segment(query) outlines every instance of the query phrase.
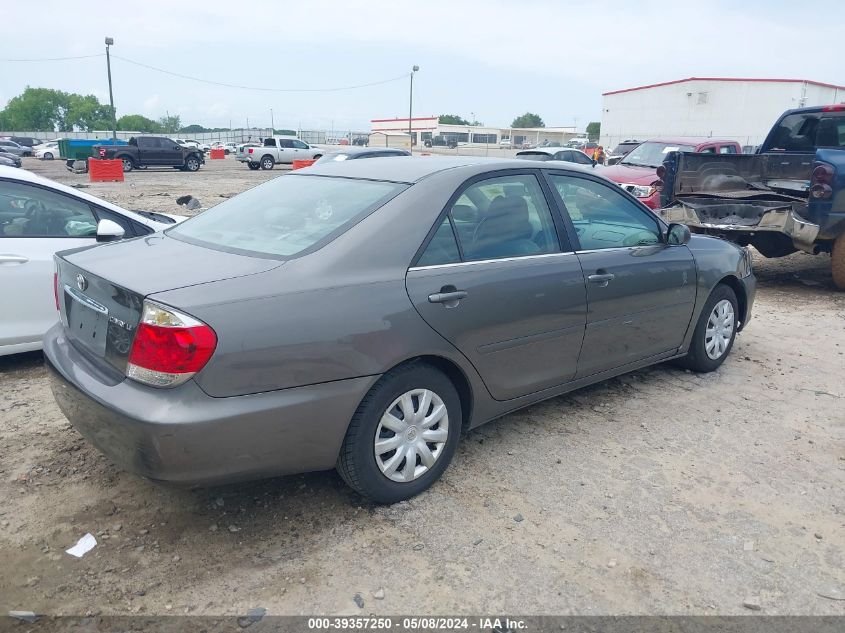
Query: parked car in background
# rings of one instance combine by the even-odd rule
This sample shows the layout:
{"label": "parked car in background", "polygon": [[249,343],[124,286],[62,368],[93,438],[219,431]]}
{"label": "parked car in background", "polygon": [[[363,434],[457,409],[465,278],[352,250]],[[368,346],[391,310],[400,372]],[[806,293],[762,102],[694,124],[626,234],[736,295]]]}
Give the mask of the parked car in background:
{"label": "parked car in background", "polygon": [[499,143],[499,147],[503,149],[510,149],[513,147],[512,142],[510,138],[502,138]]}
{"label": "parked car in background", "polygon": [[755,155],[720,152],[717,156],[673,153],[666,156],[657,173],[664,183],[659,213],[663,218],[686,223],[695,232],[715,235],[744,246],[751,245],[765,257],[780,257],[799,251],[813,254],[830,253],[832,278],[836,287],[845,291],[845,104],[788,110],[776,121]]}
{"label": "parked car in background", "polygon": [[576,148],[587,156],[591,158],[593,157],[594,153],[598,146],[598,143],[593,141],[589,141],[580,145]]}
{"label": "parked car in background", "polygon": [[21,157],[15,154],[0,151],[0,165],[7,167],[12,167],[17,168],[21,167],[22,163]]}
{"label": "parked car in background", "polygon": [[328,162],[337,162],[368,158],[381,158],[390,157],[411,156],[411,153],[406,150],[395,148],[375,148],[346,146],[342,149],[334,150],[329,151],[316,161],[316,165],[322,164]]}
{"label": "parked car in background", "polygon": [[84,436],[120,466],[157,481],[202,484],[335,468],[352,488],[377,502],[394,503],[422,492],[441,476],[455,453],[462,432],[530,404],[655,363],[675,359],[694,371],[714,371],[727,358],[737,334],[750,319],[756,286],[747,251],[725,241],[692,235],[684,225],[667,225],[620,188],[578,167],[469,157],[410,157],[323,163],[261,184],[155,236],[56,255],[59,321],[45,336],[44,347],[54,395],[63,413]]}
{"label": "parked car in background", "polygon": [[607,154],[606,160],[605,164],[608,166],[615,165],[623,158],[640,144],[640,142],[636,140],[625,140],[616,145],[616,147]]}
{"label": "parked car in background", "polygon": [[43,142],[42,140],[33,137],[17,136],[12,136],[7,138],[8,139],[22,146],[33,148]]}
{"label": "parked car in background", "polygon": [[129,172],[136,168],[159,167],[171,167],[192,172],[196,172],[205,161],[203,153],[200,149],[192,147],[186,147],[167,137],[140,136],[130,138],[127,145],[118,146],[110,145],[99,145],[94,147],[94,152],[101,158],[119,160],[123,161],[123,172]]}
{"label": "parked car in background", "polygon": [[65,186],[27,171],[0,167],[0,285],[4,292],[3,309],[0,313],[0,355],[40,349],[42,336],[59,319],[53,290],[54,252],[130,237],[147,235],[172,225],[184,218],[156,213],[132,212],[73,188]]}
{"label": "parked car in background", "polygon": [[250,169],[256,170],[260,169],[270,170],[277,164],[289,164],[298,159],[318,159],[326,153],[325,149],[306,143],[294,137],[286,136],[272,136],[264,139],[261,146],[246,147],[243,157],[237,159],[242,162],[246,162]]}
{"label": "parked car in background", "polygon": [[37,145],[34,149],[34,156],[39,159],[44,160],[52,160],[59,157],[60,155],[59,145],[57,141],[52,141]]}
{"label": "parked car in background", "polygon": [[0,140],[0,151],[16,155],[20,157],[33,155],[31,147],[21,145],[11,140]]}
{"label": "parked car in background", "polygon": [[359,136],[352,139],[352,145],[359,146],[367,146],[369,142],[368,138],[364,136]]}
{"label": "parked car in background", "polygon": [[233,142],[216,142],[211,145],[211,149],[223,149],[225,155],[233,154],[237,152],[237,144]]}
{"label": "parked car in background", "polygon": [[660,195],[659,186],[661,182],[655,171],[662,164],[668,153],[675,152],[691,152],[715,154],[741,154],[741,146],[735,140],[700,137],[680,137],[667,139],[651,139],[640,144],[616,164],[603,170],[602,175],[617,183],[651,209],[657,209],[660,205]]}
{"label": "parked car in background", "polygon": [[561,161],[575,163],[581,165],[594,166],[594,161],[579,150],[571,148],[555,147],[539,147],[534,149],[518,151],[515,158],[528,160],[551,161]]}

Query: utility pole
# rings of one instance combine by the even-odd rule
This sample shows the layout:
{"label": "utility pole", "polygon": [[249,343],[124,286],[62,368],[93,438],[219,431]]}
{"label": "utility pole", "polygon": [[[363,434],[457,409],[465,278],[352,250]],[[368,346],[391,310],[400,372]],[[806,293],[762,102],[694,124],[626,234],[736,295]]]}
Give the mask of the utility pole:
{"label": "utility pole", "polygon": [[116,114],[114,104],[112,82],[110,63],[110,51],[109,47],[115,43],[112,37],[105,37],[107,65],[107,69],[109,90],[112,126],[113,140],[116,140]]}
{"label": "utility pole", "polygon": [[419,70],[419,66],[415,65],[412,68],[410,75],[410,85],[409,108],[409,115],[408,126],[409,140],[411,144],[410,150],[413,151],[412,117],[413,113],[413,85],[414,73]]}
{"label": "utility pole", "polygon": [[273,131],[273,134],[275,134],[275,130],[273,113],[273,109],[271,106],[270,110],[271,118],[271,127]]}

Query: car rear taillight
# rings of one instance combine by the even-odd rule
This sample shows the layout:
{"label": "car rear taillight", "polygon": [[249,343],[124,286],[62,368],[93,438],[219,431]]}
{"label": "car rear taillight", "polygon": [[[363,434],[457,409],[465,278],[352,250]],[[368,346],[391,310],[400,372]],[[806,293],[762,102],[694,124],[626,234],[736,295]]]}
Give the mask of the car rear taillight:
{"label": "car rear taillight", "polygon": [[100,148],[98,151],[98,153],[101,158],[105,158],[106,156],[106,152],[105,148]]}
{"label": "car rear taillight", "polygon": [[144,301],[142,314],[129,355],[126,371],[127,377],[142,383],[157,387],[174,387],[187,381],[205,366],[216,349],[217,339],[214,329],[197,319],[168,307],[149,301]]}
{"label": "car rear taillight", "polygon": [[812,198],[818,200],[825,200],[831,198],[833,191],[832,186],[835,176],[835,171],[833,167],[826,163],[816,162],[812,174],[810,190],[809,191]]}

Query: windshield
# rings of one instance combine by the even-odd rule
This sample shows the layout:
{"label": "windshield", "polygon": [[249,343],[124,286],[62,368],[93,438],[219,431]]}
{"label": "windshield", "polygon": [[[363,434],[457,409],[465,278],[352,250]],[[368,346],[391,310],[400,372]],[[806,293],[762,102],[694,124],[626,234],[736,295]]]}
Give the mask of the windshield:
{"label": "windshield", "polygon": [[548,153],[544,152],[519,152],[516,156],[517,159],[535,160],[542,161],[548,161],[553,159],[553,156]]}
{"label": "windshield", "polygon": [[620,143],[612,152],[612,154],[617,155],[623,155],[629,152],[639,144],[635,143]]}
{"label": "windshield", "polygon": [[620,163],[621,164],[656,168],[662,164],[667,154],[674,151],[687,152],[695,152],[695,146],[687,145],[663,143],[659,142],[645,142],[640,145],[629,153]]}
{"label": "windshield", "polygon": [[340,234],[357,221],[381,206],[408,186],[403,184],[316,176],[285,175],[274,179],[234,197],[167,231],[169,236],[206,246],[273,257],[289,257],[294,256]]}

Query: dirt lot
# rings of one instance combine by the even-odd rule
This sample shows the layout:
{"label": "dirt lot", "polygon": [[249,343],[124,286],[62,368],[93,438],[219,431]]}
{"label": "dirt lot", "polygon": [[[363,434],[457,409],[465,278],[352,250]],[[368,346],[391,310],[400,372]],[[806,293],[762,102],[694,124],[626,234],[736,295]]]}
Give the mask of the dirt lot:
{"label": "dirt lot", "polygon": [[[48,388],[40,354],[0,358],[0,612],[17,609],[56,614],[240,614],[259,606],[271,614],[416,614],[505,612],[525,614],[749,614],[743,602],[757,602],[764,614],[845,614],[845,294],[832,290],[828,258],[796,255],[780,260],[757,260],[759,291],[753,319],[720,371],[702,377],[667,366],[650,368],[517,412],[467,435],[443,480],[422,496],[389,508],[366,505],[332,471],[199,491],[166,489],[118,470],[83,440],[58,411]],[[169,170],[132,172],[124,184],[91,184],[87,191],[127,207],[176,212],[175,197],[192,193],[207,207],[281,172],[252,172],[231,160],[211,162],[195,175]],[[88,183],[85,177],[66,173],[62,164],[28,161],[26,166],[64,182]],[[80,560],[63,553],[88,531],[97,536],[98,545]]]}

